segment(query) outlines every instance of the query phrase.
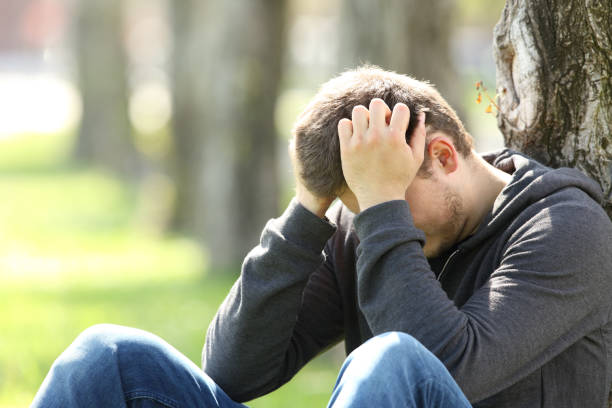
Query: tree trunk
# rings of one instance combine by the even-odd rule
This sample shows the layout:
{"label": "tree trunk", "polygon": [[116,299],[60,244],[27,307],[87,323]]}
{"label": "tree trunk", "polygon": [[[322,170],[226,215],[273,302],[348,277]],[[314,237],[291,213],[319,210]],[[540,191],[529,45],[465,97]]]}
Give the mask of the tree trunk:
{"label": "tree trunk", "polygon": [[239,0],[229,2],[191,1],[174,2],[175,13],[174,130],[177,149],[176,167],[178,200],[175,225],[194,234],[208,246],[214,267],[228,266],[239,262],[258,241],[261,230],[266,220],[277,214],[278,192],[276,142],[277,138],[274,122],[274,109],[280,78],[284,46],[285,0]]}
{"label": "tree trunk", "polygon": [[365,63],[378,65],[384,68],[413,76],[417,79],[430,81],[453,106],[461,106],[460,88],[457,87],[458,77],[451,60],[450,45],[453,25],[448,22],[452,20],[455,9],[455,0],[428,1],[408,0],[392,0],[381,2],[366,0],[344,0],[341,13],[341,23],[340,70],[352,68]]}
{"label": "tree trunk", "polygon": [[[507,146],[517,149],[552,167],[566,166],[577,168],[599,182],[605,194],[604,208],[612,218],[612,3],[608,1],[584,0],[508,0],[495,30],[495,55],[497,66],[497,88],[499,105],[498,122]],[[612,408],[612,392],[608,404]]]}
{"label": "tree trunk", "polygon": [[128,116],[127,105],[128,92],[126,76],[126,60],[122,40],[122,23],[121,12],[122,2],[118,0],[81,0],[78,5],[77,34],[77,54],[79,70],[79,84],[82,96],[83,110],[75,154],[77,159],[93,163],[119,172],[124,175],[132,175],[137,167],[137,155],[131,137],[131,128]]}
{"label": "tree trunk", "polygon": [[565,166],[578,168],[600,183],[607,199],[603,206],[612,218],[612,4],[608,1],[584,0],[508,0],[500,20],[495,29],[495,54],[497,66],[497,89],[500,109],[498,120],[507,146],[520,150],[553,167]]}

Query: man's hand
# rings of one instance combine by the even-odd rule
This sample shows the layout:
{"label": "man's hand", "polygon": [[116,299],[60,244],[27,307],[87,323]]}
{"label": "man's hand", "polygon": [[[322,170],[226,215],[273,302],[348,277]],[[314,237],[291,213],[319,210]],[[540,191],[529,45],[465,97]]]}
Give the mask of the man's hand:
{"label": "man's hand", "polygon": [[369,111],[363,106],[356,106],[352,113],[352,120],[342,119],[338,125],[343,173],[348,186],[356,196],[361,211],[380,203],[399,199],[404,200],[406,190],[416,175],[423,161],[426,134],[424,122],[425,115],[422,111],[419,115],[419,121],[408,145],[405,135],[410,117],[409,107],[402,103],[396,104],[392,113],[384,101],[377,98],[370,102]]}
{"label": "man's hand", "polygon": [[301,165],[296,158],[295,151],[294,141],[292,140],[289,145],[289,153],[293,166],[296,183],[296,197],[299,203],[311,212],[321,218],[323,218],[327,210],[336,197],[320,197],[314,194],[307,189],[300,175],[301,173]]}

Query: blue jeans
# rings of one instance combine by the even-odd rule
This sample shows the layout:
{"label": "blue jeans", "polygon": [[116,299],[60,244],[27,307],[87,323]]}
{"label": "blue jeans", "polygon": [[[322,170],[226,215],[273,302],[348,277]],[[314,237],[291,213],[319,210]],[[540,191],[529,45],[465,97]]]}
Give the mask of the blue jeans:
{"label": "blue jeans", "polygon": [[[156,336],[141,330],[111,325],[98,325],[84,331],[56,360],[35,397],[32,407],[163,407],[246,408],[243,404],[232,401],[219,386],[197,366],[171,346]],[[371,339],[349,355],[342,367],[328,406],[332,408],[343,407],[470,407],[469,403],[442,363],[412,337],[403,333],[389,332]]]}

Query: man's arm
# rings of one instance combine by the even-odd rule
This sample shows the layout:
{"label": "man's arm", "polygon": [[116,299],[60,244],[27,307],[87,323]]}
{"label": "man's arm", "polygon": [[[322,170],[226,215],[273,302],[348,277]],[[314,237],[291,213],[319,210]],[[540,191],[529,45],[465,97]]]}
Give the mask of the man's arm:
{"label": "man's arm", "polygon": [[249,253],[244,261],[241,274],[217,313],[209,328],[202,358],[203,368],[230,397],[237,401],[246,401],[270,392],[288,381],[304,364],[321,351],[341,338],[343,331],[340,297],[330,261],[323,252],[324,246],[335,230],[335,226],[322,218],[332,199],[315,197],[303,187],[298,178],[296,196],[282,216],[268,222],[262,234],[260,244]]}

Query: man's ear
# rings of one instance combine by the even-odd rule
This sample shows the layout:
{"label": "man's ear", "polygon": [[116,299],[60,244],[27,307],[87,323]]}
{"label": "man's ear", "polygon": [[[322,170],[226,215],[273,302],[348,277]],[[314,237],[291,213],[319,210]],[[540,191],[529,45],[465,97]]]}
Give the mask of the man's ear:
{"label": "man's ear", "polygon": [[458,154],[448,137],[439,135],[434,135],[427,147],[427,152],[431,160],[433,166],[438,166],[447,174],[454,172],[458,167]]}

